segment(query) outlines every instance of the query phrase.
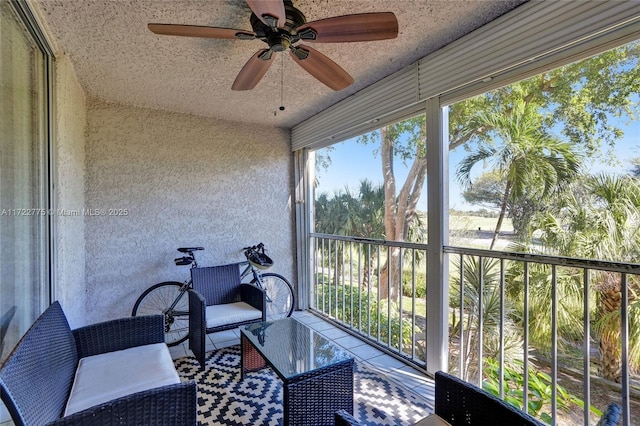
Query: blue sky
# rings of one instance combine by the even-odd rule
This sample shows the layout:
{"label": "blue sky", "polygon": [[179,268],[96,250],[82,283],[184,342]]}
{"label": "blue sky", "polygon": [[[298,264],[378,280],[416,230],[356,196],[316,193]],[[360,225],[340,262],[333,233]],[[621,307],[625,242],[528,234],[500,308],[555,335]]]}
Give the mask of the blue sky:
{"label": "blue sky", "polygon": [[[317,192],[326,192],[331,195],[336,190],[343,190],[347,184],[352,190],[356,191],[362,179],[367,178],[375,184],[383,183],[380,155],[374,156],[374,146],[357,143],[355,138],[335,145],[330,153],[331,165],[328,170],[321,169],[317,175],[318,186]],[[630,160],[636,157],[640,157],[640,122],[622,123],[616,122],[624,131],[624,137],[617,141],[612,153],[617,160],[617,164],[607,164],[602,161],[596,161],[588,166],[591,173],[606,171],[617,173],[627,173],[632,167]],[[456,150],[450,152],[450,207],[459,210],[475,210],[479,208],[465,203],[461,195],[461,189],[455,178],[455,171],[458,164],[467,153],[461,146]],[[399,186],[404,182],[409,168],[399,161],[394,164],[394,169]],[[426,189],[424,194],[421,198],[418,209],[426,212],[427,208]],[[472,174],[476,176],[482,173],[482,166],[477,164]]]}

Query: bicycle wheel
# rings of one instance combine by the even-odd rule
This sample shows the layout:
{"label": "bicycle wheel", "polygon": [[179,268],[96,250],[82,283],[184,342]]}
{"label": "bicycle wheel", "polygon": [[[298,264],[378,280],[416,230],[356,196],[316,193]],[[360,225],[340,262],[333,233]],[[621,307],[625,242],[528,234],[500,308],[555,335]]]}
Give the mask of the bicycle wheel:
{"label": "bicycle wheel", "polygon": [[260,276],[267,296],[267,309],[266,316],[268,321],[282,319],[290,316],[294,307],[294,295],[291,284],[283,277],[277,274],[271,273],[265,273]]}
{"label": "bicycle wheel", "polygon": [[[165,341],[168,346],[174,346],[184,342],[188,338],[189,326],[189,307],[187,291],[181,292],[183,283],[171,281],[156,284],[144,291],[134,304],[132,316],[153,315],[161,314],[165,316]],[[172,310],[171,307],[175,300],[175,305]]]}

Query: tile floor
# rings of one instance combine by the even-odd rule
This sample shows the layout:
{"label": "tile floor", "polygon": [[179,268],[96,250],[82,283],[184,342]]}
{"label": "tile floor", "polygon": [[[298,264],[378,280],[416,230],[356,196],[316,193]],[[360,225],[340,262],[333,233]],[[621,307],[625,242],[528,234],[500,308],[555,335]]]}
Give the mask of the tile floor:
{"label": "tile floor", "polygon": [[[305,311],[297,311],[291,316],[320,333],[326,338],[331,340],[353,354],[355,359],[367,366],[382,373],[390,380],[424,397],[432,407],[435,396],[433,380],[414,368],[400,361],[369,345],[365,342],[341,330],[330,323],[317,316]],[[208,335],[207,351],[240,344],[240,334],[238,328]],[[171,347],[170,350],[174,358],[186,356],[191,354],[185,341],[183,345]]]}

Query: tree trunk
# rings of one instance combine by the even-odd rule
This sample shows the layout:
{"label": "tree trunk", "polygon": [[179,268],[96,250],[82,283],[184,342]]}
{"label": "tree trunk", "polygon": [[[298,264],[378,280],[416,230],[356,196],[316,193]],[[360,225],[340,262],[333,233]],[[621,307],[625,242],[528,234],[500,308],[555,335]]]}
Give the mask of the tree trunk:
{"label": "tree trunk", "polygon": [[370,283],[370,277],[371,271],[370,267],[368,263],[365,263],[364,267],[363,268],[363,275],[361,285],[361,289],[366,291],[369,287]]}
{"label": "tree trunk", "polygon": [[[408,220],[415,215],[415,209],[423,187],[426,176],[427,165],[426,158],[426,151],[417,148],[414,160],[407,177],[398,194],[396,196],[396,182],[393,165],[395,139],[388,135],[386,128],[380,128],[381,146],[380,153],[381,157],[384,183],[384,217],[385,239],[391,241],[404,241],[408,232]],[[401,261],[399,248],[390,248],[386,265],[382,268],[380,276],[380,299],[397,300],[401,283],[399,272]]]}
{"label": "tree trunk", "polygon": [[370,288],[371,278],[371,271],[372,267],[371,265],[375,262],[372,262],[372,260],[369,256],[365,255],[364,258],[363,273],[361,285],[362,290],[367,290]]}
{"label": "tree trunk", "polygon": [[380,299],[389,299],[390,302],[397,300],[398,296],[399,283],[401,280],[399,276],[400,262],[400,253],[401,251],[399,247],[389,247],[388,254],[388,258],[381,270],[379,287],[380,289]]}
{"label": "tree trunk", "polygon": [[[383,172],[384,188],[384,217],[385,239],[393,241],[397,239],[396,231],[397,227],[396,221],[402,219],[398,217],[396,195],[396,184],[393,166],[393,155],[394,141],[388,136],[386,128],[380,129],[381,135],[381,156]],[[380,273],[379,291],[380,299],[387,299],[394,294],[395,282],[393,272],[390,280],[389,269],[392,268],[392,253],[393,249],[390,249],[388,257]]]}
{"label": "tree trunk", "polygon": [[471,372],[473,365],[477,365],[476,357],[474,355],[478,353],[475,347],[476,339],[473,337],[478,334],[473,332],[473,328],[475,313],[475,307],[473,312],[467,314],[467,325],[465,335],[464,362],[463,370],[461,378],[464,380],[472,381]]}
{"label": "tree trunk", "polygon": [[[618,317],[612,327],[608,327],[608,330],[603,330],[600,336],[599,350],[600,354],[600,373],[603,378],[614,382],[621,383],[621,346],[619,330],[620,330],[620,322]],[[599,286],[599,292],[600,302],[598,306],[598,313],[600,318],[606,315],[616,312],[620,312],[621,306],[621,298],[619,278],[611,273],[605,273],[604,281]],[[610,329],[615,326],[615,330]]]}
{"label": "tree trunk", "polygon": [[502,202],[501,209],[496,226],[489,249],[492,250],[498,238],[499,234],[506,211],[508,203],[511,187],[510,181],[507,181],[504,196]]}

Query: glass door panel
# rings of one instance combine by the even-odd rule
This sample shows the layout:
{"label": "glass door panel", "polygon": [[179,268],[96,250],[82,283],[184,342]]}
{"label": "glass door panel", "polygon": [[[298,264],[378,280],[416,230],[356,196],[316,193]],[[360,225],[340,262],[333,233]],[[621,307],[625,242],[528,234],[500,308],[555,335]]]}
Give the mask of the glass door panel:
{"label": "glass door panel", "polygon": [[48,254],[48,174],[46,82],[46,57],[22,23],[21,19],[9,2],[0,2],[0,361],[4,360],[15,344],[49,301]]}

